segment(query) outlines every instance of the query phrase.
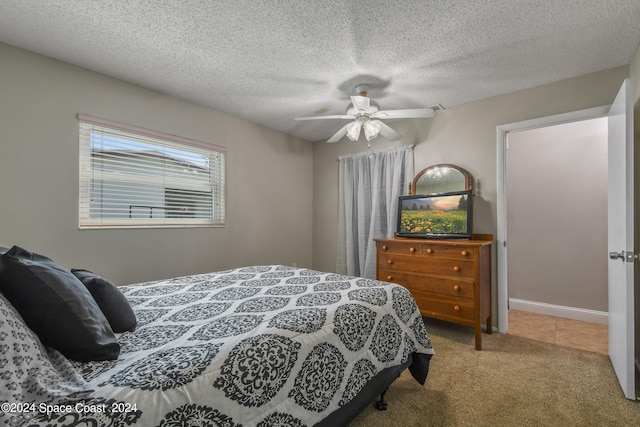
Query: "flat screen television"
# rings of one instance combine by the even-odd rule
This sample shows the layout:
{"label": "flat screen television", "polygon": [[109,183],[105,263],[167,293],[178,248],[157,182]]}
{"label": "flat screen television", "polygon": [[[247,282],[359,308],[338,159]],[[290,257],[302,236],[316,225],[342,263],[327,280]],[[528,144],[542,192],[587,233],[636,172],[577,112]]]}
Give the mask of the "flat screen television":
{"label": "flat screen television", "polygon": [[398,205],[397,236],[442,239],[470,239],[472,235],[472,190],[422,195],[400,196]]}

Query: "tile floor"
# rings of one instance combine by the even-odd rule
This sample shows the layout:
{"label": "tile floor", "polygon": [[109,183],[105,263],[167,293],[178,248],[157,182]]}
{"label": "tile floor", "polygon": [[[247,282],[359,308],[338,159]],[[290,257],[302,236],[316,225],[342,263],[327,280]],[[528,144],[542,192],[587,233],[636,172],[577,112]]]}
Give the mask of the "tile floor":
{"label": "tile floor", "polygon": [[604,354],[608,354],[608,325],[597,324],[574,320],[515,310],[510,310],[508,316],[508,328],[509,334],[520,336],[531,339]]}

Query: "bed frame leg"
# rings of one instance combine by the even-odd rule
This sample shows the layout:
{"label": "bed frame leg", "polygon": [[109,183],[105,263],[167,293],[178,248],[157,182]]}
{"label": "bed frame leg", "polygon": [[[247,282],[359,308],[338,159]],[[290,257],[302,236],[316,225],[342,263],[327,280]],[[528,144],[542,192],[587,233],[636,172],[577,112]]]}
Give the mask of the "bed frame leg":
{"label": "bed frame leg", "polygon": [[384,400],[384,396],[388,389],[388,388],[382,392],[380,396],[380,400],[375,403],[376,410],[383,411],[387,410],[388,406],[388,403]]}

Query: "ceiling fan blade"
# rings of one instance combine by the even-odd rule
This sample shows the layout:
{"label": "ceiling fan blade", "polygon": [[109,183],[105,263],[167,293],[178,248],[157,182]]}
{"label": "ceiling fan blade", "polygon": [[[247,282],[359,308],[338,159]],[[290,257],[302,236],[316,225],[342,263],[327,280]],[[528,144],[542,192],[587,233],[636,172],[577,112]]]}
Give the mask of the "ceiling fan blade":
{"label": "ceiling fan blade", "polygon": [[369,109],[370,105],[370,98],[363,96],[350,96],[353,105],[356,110],[365,110]]}
{"label": "ceiling fan blade", "polygon": [[352,123],[349,123],[336,132],[331,138],[327,140],[327,143],[334,143],[338,141],[344,137],[346,135],[348,126]]}
{"label": "ceiling fan blade", "polygon": [[386,124],[385,123],[378,120],[374,121],[380,124],[380,128],[378,133],[390,141],[396,141],[402,138],[402,135],[401,135]]}
{"label": "ceiling fan blade", "polygon": [[433,118],[436,114],[434,110],[429,108],[423,109],[413,109],[391,110],[385,110],[379,111],[371,115],[372,118],[386,119],[397,118]]}
{"label": "ceiling fan blade", "polygon": [[295,120],[314,120],[333,119],[348,119],[353,120],[355,116],[349,115],[329,115],[327,116],[319,116],[297,117],[293,119]]}

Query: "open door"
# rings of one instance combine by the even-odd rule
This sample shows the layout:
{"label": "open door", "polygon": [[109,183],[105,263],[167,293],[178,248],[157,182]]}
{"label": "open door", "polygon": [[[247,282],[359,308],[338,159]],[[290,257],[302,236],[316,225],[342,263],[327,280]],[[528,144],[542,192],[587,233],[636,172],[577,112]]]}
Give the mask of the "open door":
{"label": "open door", "polygon": [[634,327],[634,276],[636,257],[634,246],[634,165],[632,85],[630,79],[626,79],[609,111],[608,126],[608,244],[609,257],[608,266],[608,306],[609,356],[625,396],[629,399],[636,400],[634,360],[635,356]]}

